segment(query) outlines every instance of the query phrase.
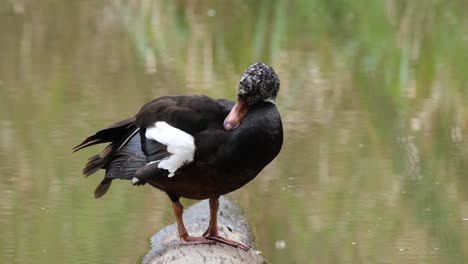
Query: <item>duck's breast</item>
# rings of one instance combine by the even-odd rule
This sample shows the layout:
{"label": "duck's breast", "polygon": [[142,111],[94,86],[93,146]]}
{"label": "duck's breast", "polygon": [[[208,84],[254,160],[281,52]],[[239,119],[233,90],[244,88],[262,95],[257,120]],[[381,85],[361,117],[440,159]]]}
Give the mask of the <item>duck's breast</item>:
{"label": "duck's breast", "polygon": [[[253,106],[241,124],[236,130],[232,131],[232,135],[219,150],[218,155],[218,162],[221,171],[227,174],[238,174],[236,178],[247,178],[243,180],[249,181],[254,177],[279,154],[283,141],[283,132],[281,118],[274,104],[268,103],[261,103]],[[240,174],[250,174],[245,176]]]}

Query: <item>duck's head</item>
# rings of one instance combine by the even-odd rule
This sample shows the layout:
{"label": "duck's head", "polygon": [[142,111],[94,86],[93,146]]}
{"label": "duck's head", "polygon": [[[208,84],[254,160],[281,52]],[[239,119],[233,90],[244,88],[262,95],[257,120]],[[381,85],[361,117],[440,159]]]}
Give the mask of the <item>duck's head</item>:
{"label": "duck's head", "polygon": [[237,96],[238,98],[236,103],[233,108],[224,121],[224,127],[225,131],[232,131],[238,127],[246,115],[251,106],[259,102],[265,102],[274,103],[279,90],[280,84],[278,76],[270,66],[260,62],[252,65],[245,72],[240,81]]}

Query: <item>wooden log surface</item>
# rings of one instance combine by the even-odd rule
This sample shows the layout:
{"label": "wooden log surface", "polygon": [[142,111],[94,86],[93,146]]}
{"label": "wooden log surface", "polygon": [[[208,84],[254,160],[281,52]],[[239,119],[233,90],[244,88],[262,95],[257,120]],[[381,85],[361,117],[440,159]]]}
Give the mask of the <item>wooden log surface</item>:
{"label": "wooden log surface", "polygon": [[[188,263],[192,264],[201,263],[266,263],[254,248],[253,237],[251,230],[240,208],[233,202],[230,199],[221,197],[218,215],[218,228],[220,236],[242,243],[252,249],[247,251],[220,243],[191,245],[181,245],[178,236],[176,223],[168,226],[156,233],[151,239],[151,243],[152,247],[141,262],[144,264],[153,264],[166,263],[183,264]],[[185,210],[183,217],[188,233],[194,236],[201,236],[208,226],[209,216],[209,208],[208,201],[206,200],[197,203]]]}

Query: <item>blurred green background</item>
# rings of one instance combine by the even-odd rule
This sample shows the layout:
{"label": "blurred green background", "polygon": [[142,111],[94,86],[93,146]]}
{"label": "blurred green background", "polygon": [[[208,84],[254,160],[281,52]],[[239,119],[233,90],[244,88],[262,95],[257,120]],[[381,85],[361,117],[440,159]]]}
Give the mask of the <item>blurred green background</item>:
{"label": "blurred green background", "polygon": [[464,0],[387,0],[207,1],[128,1],[2,0],[0,4],[0,263],[137,263],[149,248],[149,236],[174,221],[169,199],[161,192],[149,187],[136,188],[127,182],[117,182],[105,197],[95,201],[93,191],[103,175],[82,178],[81,170],[87,158],[101,149],[95,148],[72,155],[71,148],[96,130],[135,113],[141,105],[155,97],[170,94],[201,94],[234,99],[239,78],[251,63],[261,61],[271,65],[281,78],[281,89],[277,104],[284,120],[285,138],[282,153],[255,180],[231,195],[243,208],[255,232],[259,249],[270,263],[468,263],[468,15],[468,2]]}

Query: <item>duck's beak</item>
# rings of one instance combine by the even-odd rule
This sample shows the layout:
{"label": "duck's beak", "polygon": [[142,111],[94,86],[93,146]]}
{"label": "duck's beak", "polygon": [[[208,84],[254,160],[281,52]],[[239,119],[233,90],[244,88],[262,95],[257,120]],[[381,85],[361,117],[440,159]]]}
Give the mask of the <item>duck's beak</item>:
{"label": "duck's beak", "polygon": [[224,130],[227,131],[231,131],[237,128],[245,117],[248,111],[249,107],[248,103],[242,99],[238,99],[238,100],[230,112],[227,116],[224,121]]}

